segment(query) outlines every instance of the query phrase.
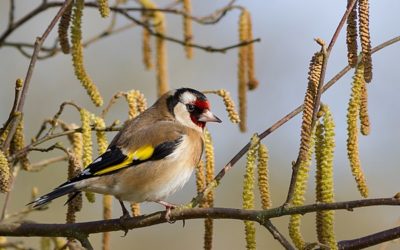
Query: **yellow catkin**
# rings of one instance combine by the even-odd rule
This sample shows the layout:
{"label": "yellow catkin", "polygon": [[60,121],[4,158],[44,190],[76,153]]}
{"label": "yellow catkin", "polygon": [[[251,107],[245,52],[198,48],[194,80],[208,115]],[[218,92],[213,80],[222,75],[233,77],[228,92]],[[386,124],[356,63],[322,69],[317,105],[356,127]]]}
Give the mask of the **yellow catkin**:
{"label": "yellow catkin", "polygon": [[[239,127],[242,132],[245,132],[247,129],[247,79],[246,74],[248,54],[248,48],[245,46],[241,46],[238,51],[238,80],[239,108],[240,120]],[[248,16],[249,14],[247,10],[242,10],[239,20],[239,42],[247,41],[248,31],[249,26],[248,22],[249,20]]]}
{"label": "yellow catkin", "polygon": [[0,236],[0,250],[6,250],[6,248],[1,246],[4,245],[7,243],[7,238],[3,236]]}
{"label": "yellow catkin", "polygon": [[[149,70],[153,68],[152,56],[151,39],[151,35],[149,31],[145,28],[143,28],[142,31],[142,57],[143,63],[145,66],[146,70]],[[149,18],[147,14],[142,14],[142,22],[146,24],[147,25],[149,25]]]}
{"label": "yellow catkin", "polygon": [[[165,40],[162,37],[158,36],[156,38],[156,64],[157,86],[157,92],[158,96],[160,96],[169,90],[168,78],[167,59],[167,52]],[[160,34],[161,36],[165,35],[166,31],[166,22],[165,15],[161,12],[154,12],[153,17],[153,23],[156,33]],[[152,9],[157,8],[157,5],[150,0],[138,0],[144,8]]]}
{"label": "yellow catkin", "polygon": [[269,180],[268,163],[269,157],[268,150],[266,146],[260,143],[258,150],[258,164],[257,168],[258,172],[258,185],[261,198],[262,209],[267,209],[271,207],[272,206],[271,197],[270,199]]}
{"label": "yellow catkin", "polygon": [[304,161],[307,157],[310,146],[311,136],[311,127],[314,105],[316,95],[322,68],[323,58],[323,54],[320,52],[316,52],[313,56],[310,63],[308,77],[308,84],[305,97],[303,106],[303,110],[301,130],[300,153],[299,153],[301,161]]}
{"label": "yellow catkin", "polygon": [[139,114],[143,112],[147,107],[147,103],[145,98],[143,94],[139,91],[135,90],[130,90],[132,91],[128,91],[125,96],[129,106],[129,118],[131,119],[135,117]]}
{"label": "yellow catkin", "polygon": [[3,151],[0,150],[0,193],[5,193],[10,191],[11,181],[11,173],[9,164],[7,159]]}
{"label": "yellow catkin", "polygon": [[[213,181],[214,175],[215,162],[214,155],[214,149],[211,135],[207,129],[204,134],[205,152],[205,159],[206,163],[205,170],[205,184],[208,185]],[[213,220],[208,218],[204,222],[205,229],[204,240],[204,249],[212,249],[213,229]],[[206,207],[213,207],[214,201],[214,192],[212,191],[207,194],[206,200]]]}
{"label": "yellow catkin", "polygon": [[229,118],[232,123],[238,123],[240,122],[240,118],[238,113],[237,113],[233,99],[231,97],[229,92],[223,89],[221,89],[215,92],[215,93],[221,97],[223,98],[224,105],[225,105],[227,113]]}
{"label": "yellow catkin", "polygon": [[2,128],[0,136],[0,145],[3,145],[8,135],[9,131],[9,126],[6,128]]}
{"label": "yellow catkin", "polygon": [[[85,109],[81,108],[80,111],[82,126],[83,153],[82,162],[84,168],[88,166],[92,161],[92,136],[90,124],[90,120],[91,116],[89,112]],[[90,192],[85,192],[85,195],[88,201],[92,203],[95,202],[95,197],[94,193]]]}
{"label": "yellow catkin", "polygon": [[[24,148],[25,147],[24,136],[24,121],[22,116],[18,124],[14,135],[11,142],[11,152],[14,153]],[[19,160],[21,164],[22,169],[27,170],[29,170],[30,166],[30,162],[26,154],[22,156],[21,157]]]}
{"label": "yellow catkin", "polygon": [[[324,113],[322,124],[318,124],[316,128],[316,141],[315,145],[316,165],[316,201],[323,203],[330,203],[334,202],[333,166],[334,151],[335,145],[335,140],[334,138],[335,134],[334,130],[335,126],[333,118],[328,106],[322,104],[321,108]],[[337,249],[337,245],[334,232],[334,210],[326,210],[324,211],[317,211],[316,216],[316,224],[318,239],[320,243],[329,246],[329,248],[333,250]]]}
{"label": "yellow catkin", "polygon": [[[251,43],[247,46],[247,77],[248,81],[247,85],[250,90],[256,89],[258,87],[259,83],[255,76],[255,68],[254,49],[254,45],[255,44]],[[251,15],[248,11],[247,19],[248,18],[247,40],[249,41],[253,40],[253,35],[252,24]]]}
{"label": "yellow catkin", "polygon": [[[255,163],[257,155],[257,152],[259,144],[259,137],[255,134],[251,139],[251,143],[250,148],[247,154],[246,171],[244,178],[242,198],[243,200],[243,206],[242,204],[243,209],[254,209],[254,173]],[[256,249],[255,232],[255,227],[254,222],[248,221],[244,221],[245,227],[245,231],[246,249]]]}
{"label": "yellow catkin", "polygon": [[[348,63],[351,67],[355,67],[357,64],[358,58],[358,54],[357,35],[358,37],[357,30],[357,3],[356,3],[350,13],[347,20],[347,30],[346,37],[347,51]],[[347,4],[349,5],[352,1],[353,0],[348,0]]]}
{"label": "yellow catkin", "polygon": [[51,248],[51,238],[49,237],[41,237],[40,244],[40,249],[43,250],[50,250]]}
{"label": "yellow catkin", "polygon": [[33,201],[38,197],[39,193],[39,189],[36,187],[32,187],[31,194],[31,201]]}
{"label": "yellow catkin", "polygon": [[99,10],[101,17],[105,18],[109,16],[110,12],[110,10],[108,0],[97,0]]}
{"label": "yellow catkin", "polygon": [[186,58],[191,59],[193,56],[193,49],[191,46],[187,46],[187,44],[191,44],[193,39],[192,22],[190,16],[192,12],[192,9],[191,0],[183,0],[183,11],[185,12],[186,16],[183,17],[183,31],[184,37]]}
{"label": "yellow catkin", "polygon": [[83,86],[86,90],[92,101],[96,106],[100,106],[103,104],[103,100],[96,86],[90,77],[87,73],[84,67],[83,60],[82,32],[81,28],[82,18],[84,6],[84,0],[76,0],[75,5],[73,11],[71,33],[72,53],[72,57],[75,74],[81,82]]}
{"label": "yellow catkin", "polygon": [[[106,136],[105,131],[97,131],[106,128],[104,120],[100,117],[95,117],[94,120],[94,125],[96,130],[96,134],[98,147],[98,154],[101,155],[107,150],[108,144]],[[109,195],[104,195],[103,198],[103,219],[108,220],[106,219],[111,219],[112,209],[112,197]],[[102,249],[106,250],[110,249],[110,234],[109,232],[105,232],[103,233],[102,244],[103,242]]]}
{"label": "yellow catkin", "polygon": [[359,4],[359,8],[358,12],[359,16],[359,30],[361,43],[362,53],[362,61],[364,65],[364,77],[365,81],[369,83],[372,79],[372,66],[371,45],[369,25],[369,0],[359,0],[358,2]]}
{"label": "yellow catkin", "polygon": [[70,52],[70,45],[68,37],[68,30],[70,25],[73,3],[71,3],[61,17],[60,20],[58,28],[58,34],[59,42],[61,49],[61,51],[65,54],[69,54]]}
{"label": "yellow catkin", "polygon": [[51,238],[54,244],[54,249],[61,249],[66,245],[67,241],[66,242],[65,238],[59,237],[53,237]]}
{"label": "yellow catkin", "polygon": [[[198,193],[202,192],[205,187],[205,168],[204,161],[201,160],[197,166],[196,167],[195,171],[196,181],[196,185],[197,193]],[[200,204],[200,207],[202,207],[202,204]]]}
{"label": "yellow catkin", "polygon": [[90,121],[91,115],[87,110],[82,108],[81,110],[80,108],[80,113],[82,126],[83,154],[82,160],[83,164],[84,167],[88,166],[92,161],[92,137]]}
{"label": "yellow catkin", "polygon": [[360,108],[359,115],[361,126],[360,125],[360,130],[363,135],[369,135],[370,131],[370,121],[368,111],[368,100],[367,85],[365,82],[362,84],[361,93]]}
{"label": "yellow catkin", "polygon": [[[210,184],[212,181],[214,177],[215,160],[214,159],[214,148],[211,135],[208,130],[205,130],[204,137],[205,149],[205,154],[206,164],[205,171],[206,185]],[[213,191],[210,191],[207,197],[207,202],[210,208],[211,207],[213,206]]]}
{"label": "yellow catkin", "polygon": [[352,84],[351,96],[349,102],[347,113],[347,131],[348,135],[347,144],[347,151],[352,173],[355,178],[358,188],[360,192],[363,197],[368,197],[368,189],[365,177],[361,167],[358,144],[358,130],[357,121],[359,116],[361,97],[361,90],[364,83],[364,68],[363,64],[359,64],[356,69]]}
{"label": "yellow catkin", "polygon": [[98,154],[100,155],[104,153],[107,149],[108,145],[106,134],[104,130],[106,128],[104,120],[100,117],[96,117],[98,116],[94,117],[94,126],[96,130],[96,134],[98,147]]}
{"label": "yellow catkin", "polygon": [[[75,223],[76,221],[76,216],[75,214],[82,209],[82,195],[79,193],[76,197],[69,202],[68,201],[68,205],[66,217],[66,222],[69,223]],[[68,179],[70,179],[80,174],[82,170],[79,159],[72,153],[69,154],[68,165]],[[70,198],[75,194],[69,194],[68,197]]]}
{"label": "yellow catkin", "polygon": [[[156,62],[157,78],[157,82],[158,96],[160,96],[169,90],[168,78],[167,59],[167,52],[165,40],[160,37],[156,37]],[[166,33],[166,23],[164,14],[157,11],[155,20],[157,33],[164,34]]]}
{"label": "yellow catkin", "polygon": [[[304,197],[307,185],[309,168],[311,163],[312,147],[313,140],[311,128],[314,104],[321,71],[322,67],[323,57],[322,53],[318,52],[313,55],[310,63],[308,77],[308,84],[304,101],[301,130],[301,136],[299,154],[299,158],[298,175],[295,184],[292,203],[296,206],[302,205],[304,202]],[[300,231],[300,227],[302,215],[297,214],[290,216],[289,227],[289,234],[293,242],[298,249],[303,249],[305,246],[305,242]]]}
{"label": "yellow catkin", "polygon": [[139,211],[141,211],[140,207],[140,203],[131,203],[130,205],[132,216],[139,216],[141,212]]}
{"label": "yellow catkin", "polygon": [[[305,160],[300,163],[299,167],[293,195],[293,200],[292,202],[293,206],[300,206],[304,204],[305,199],[305,195],[309,174],[310,167],[314,144],[313,136],[315,129],[311,134],[308,148],[306,151],[306,156]],[[295,246],[299,249],[304,249],[306,244],[304,240],[300,230],[302,214],[297,214],[290,216],[289,224],[289,234]]]}
{"label": "yellow catkin", "polygon": [[[79,164],[82,166],[83,150],[83,142],[82,133],[78,132],[67,135],[72,146],[72,150],[75,157]],[[61,125],[64,131],[67,130],[76,129],[80,127],[76,124],[73,123],[69,125],[63,124],[61,124]]]}
{"label": "yellow catkin", "polygon": [[[103,218],[104,220],[108,220],[112,218],[112,196],[110,195],[104,195],[103,198]],[[111,249],[110,244],[110,232],[105,232],[103,233],[102,242],[102,249],[105,250],[109,250]]]}

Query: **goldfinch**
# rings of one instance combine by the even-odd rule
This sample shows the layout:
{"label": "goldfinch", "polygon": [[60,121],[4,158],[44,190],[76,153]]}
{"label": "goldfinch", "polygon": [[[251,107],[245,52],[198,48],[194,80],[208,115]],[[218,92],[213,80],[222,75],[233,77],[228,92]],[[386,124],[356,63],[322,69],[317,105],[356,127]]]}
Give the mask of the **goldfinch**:
{"label": "goldfinch", "polygon": [[147,201],[160,203],[166,207],[166,217],[168,221],[170,210],[175,206],[163,200],[181,188],[189,179],[195,167],[199,163],[203,149],[203,132],[207,122],[222,122],[210,110],[209,102],[204,94],[196,90],[188,88],[181,88],[168,92],[159,98],[156,103],[134,119],[128,120],[118,134],[114,137],[107,150],[84,169],[81,174],[60,185],[51,192],[38,198],[31,203],[35,208],[48,203],[54,199],[72,193],[71,200],[82,191],[88,191],[103,194],[110,194],[116,197],[120,202],[124,217],[130,216],[122,201],[126,201],[139,203]]}

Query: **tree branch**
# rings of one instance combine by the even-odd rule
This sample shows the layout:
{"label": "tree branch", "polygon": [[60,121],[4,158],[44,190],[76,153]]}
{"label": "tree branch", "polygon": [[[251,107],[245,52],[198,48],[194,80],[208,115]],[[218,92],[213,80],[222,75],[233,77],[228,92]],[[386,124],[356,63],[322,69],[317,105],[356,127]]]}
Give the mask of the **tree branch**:
{"label": "tree branch", "polygon": [[350,240],[339,241],[338,244],[338,249],[348,249],[346,250],[354,249],[358,249],[365,248],[379,244],[385,242],[400,238],[400,227],[396,227],[391,229],[386,230],[359,238]]}
{"label": "tree branch", "polygon": [[260,223],[273,235],[274,239],[278,240],[285,249],[290,250],[295,250],[295,249],[291,244],[284,236],[284,235],[280,233],[278,229],[274,226],[270,220],[266,220],[264,223]]}
{"label": "tree branch", "polygon": [[[368,199],[329,203],[319,203],[301,206],[287,208],[283,206],[266,210],[251,210],[227,208],[177,208],[172,210],[170,218],[172,221],[196,219],[210,218],[215,219],[224,219],[245,220],[254,221],[264,225],[266,220],[287,215],[312,213],[313,212],[325,210],[346,210],[351,211],[355,208],[371,206],[400,206],[400,199],[392,198],[379,198],[377,199]],[[104,220],[66,224],[45,224],[28,222],[16,223],[0,223],[0,235],[7,236],[35,236],[58,237],[72,237],[81,240],[91,234],[104,232],[117,231],[122,231],[126,229],[142,228],[167,222],[165,215],[165,211],[161,211],[150,214],[134,217],[125,220],[121,223],[121,219]]]}
{"label": "tree branch", "polygon": [[[21,92],[21,96],[18,104],[17,111],[18,112],[22,113],[26,97],[30,82],[33,72],[37,59],[37,57],[42,45],[53,28],[66,9],[68,5],[73,1],[71,0],[66,0],[40,38],[37,36],[33,53],[26,75],[23,87]],[[19,119],[14,119],[10,124],[10,130],[6,139],[2,147],[3,152],[8,148],[12,138],[15,132]],[[0,45],[2,41],[0,37]]]}

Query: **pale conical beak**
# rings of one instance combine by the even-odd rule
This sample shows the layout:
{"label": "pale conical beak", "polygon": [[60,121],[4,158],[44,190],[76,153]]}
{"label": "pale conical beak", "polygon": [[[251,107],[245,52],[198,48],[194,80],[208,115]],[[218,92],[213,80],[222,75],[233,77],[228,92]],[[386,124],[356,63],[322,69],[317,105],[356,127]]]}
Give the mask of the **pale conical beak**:
{"label": "pale conical beak", "polygon": [[222,121],[216,116],[211,112],[209,110],[205,110],[202,114],[199,115],[198,121],[203,122],[216,122],[221,123]]}

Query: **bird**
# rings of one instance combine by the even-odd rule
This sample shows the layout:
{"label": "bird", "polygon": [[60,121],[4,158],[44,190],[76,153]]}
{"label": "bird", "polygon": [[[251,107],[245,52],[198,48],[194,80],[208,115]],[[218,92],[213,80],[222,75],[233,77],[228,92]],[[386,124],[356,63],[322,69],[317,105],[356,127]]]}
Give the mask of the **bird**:
{"label": "bird", "polygon": [[210,103],[204,94],[192,88],[179,88],[168,92],[161,96],[154,104],[139,115],[125,122],[121,130],[117,133],[104,153],[97,157],[94,161],[84,168],[80,174],[57,187],[52,191],[36,199],[29,204],[36,208],[41,207],[55,199],[65,195],[71,194],[66,204],[83,191],[113,195],[119,201],[123,214],[121,218],[131,217],[123,202],[126,201],[138,203],[145,202],[155,202],[164,206],[166,210],[165,218],[169,221],[170,214],[175,205],[164,200],[183,187],[200,161],[204,146],[204,130],[207,122],[223,122],[210,111]]}

